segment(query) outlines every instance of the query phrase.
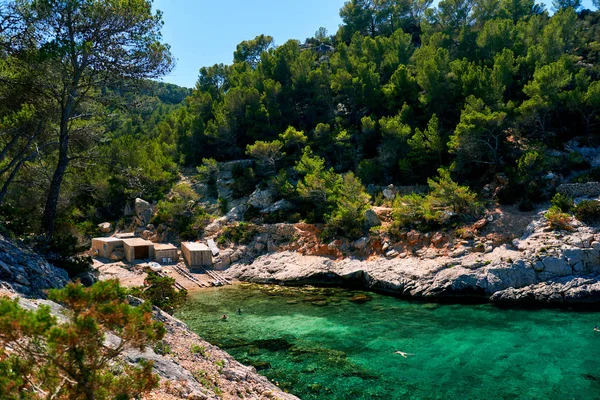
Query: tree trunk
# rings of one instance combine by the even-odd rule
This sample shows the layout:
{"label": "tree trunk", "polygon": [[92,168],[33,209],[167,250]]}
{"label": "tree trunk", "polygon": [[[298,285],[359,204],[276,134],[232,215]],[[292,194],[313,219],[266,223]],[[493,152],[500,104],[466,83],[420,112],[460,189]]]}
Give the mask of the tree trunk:
{"label": "tree trunk", "polygon": [[68,134],[61,134],[59,145],[59,157],[56,169],[53,175],[49,190],[42,221],[42,232],[51,238],[54,233],[56,215],[61,185],[67,169],[69,159],[68,156]]}

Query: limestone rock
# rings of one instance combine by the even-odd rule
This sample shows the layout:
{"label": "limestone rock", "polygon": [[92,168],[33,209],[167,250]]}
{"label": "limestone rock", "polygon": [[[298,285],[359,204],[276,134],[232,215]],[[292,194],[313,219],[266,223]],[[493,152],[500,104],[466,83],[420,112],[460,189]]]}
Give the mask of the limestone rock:
{"label": "limestone rock", "polygon": [[105,222],[98,224],[98,228],[101,233],[110,233],[112,230],[112,224],[109,222]]}
{"label": "limestone rock", "polygon": [[394,200],[398,192],[398,190],[393,186],[395,185],[391,184],[389,186],[382,191],[383,196],[388,200]]}
{"label": "limestone rock", "polygon": [[274,193],[269,189],[261,190],[257,188],[250,196],[247,204],[256,208],[261,209],[261,210],[270,206],[273,202]]}
{"label": "limestone rock", "polygon": [[368,245],[369,239],[368,237],[361,237],[361,238],[355,241],[352,245],[355,249],[362,251],[366,249],[367,245]]}
{"label": "limestone rock", "polygon": [[231,209],[226,215],[226,216],[229,221],[239,221],[243,220],[244,215],[247,210],[248,210],[248,206],[244,205],[240,205]]}
{"label": "limestone rock", "polygon": [[261,210],[264,213],[274,213],[280,211],[285,211],[293,209],[294,205],[290,202],[284,199],[282,199]]}
{"label": "limestone rock", "polygon": [[367,228],[368,229],[374,227],[379,226],[383,223],[381,221],[373,209],[369,209],[364,213],[365,219],[365,224]]}
{"label": "limestone rock", "polygon": [[151,206],[148,202],[140,198],[135,198],[135,212],[136,216],[140,219],[142,226],[146,226],[149,222],[153,214]]}

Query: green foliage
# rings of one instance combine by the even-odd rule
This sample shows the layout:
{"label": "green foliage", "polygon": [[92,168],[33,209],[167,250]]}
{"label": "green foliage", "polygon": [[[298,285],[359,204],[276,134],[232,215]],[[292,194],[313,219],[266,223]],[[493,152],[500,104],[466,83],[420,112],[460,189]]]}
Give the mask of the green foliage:
{"label": "green foliage", "polygon": [[551,203],[553,207],[557,207],[559,209],[563,212],[569,212],[573,209],[574,203],[573,198],[567,195],[565,195],[561,193],[556,193],[551,200]]}
{"label": "green foliage", "polygon": [[166,224],[175,228],[183,240],[194,240],[198,238],[202,230],[209,222],[209,218],[204,209],[198,205],[199,196],[188,183],[181,183],[172,188],[171,192],[168,198],[162,200],[157,203],[155,215],[151,221],[156,224]]}
{"label": "green foliage", "polygon": [[327,216],[326,220],[329,231],[347,236],[351,238],[355,238],[361,235],[365,219],[365,213],[369,208],[369,203],[370,197],[365,191],[364,187],[359,179],[351,171],[343,176],[335,197],[335,205],[333,211]]}
{"label": "green foliage", "polygon": [[70,278],[74,278],[81,273],[91,270],[92,261],[91,257],[79,255],[84,251],[87,250],[88,246],[80,243],[77,237],[69,234],[58,234],[50,238],[46,236],[37,236],[31,239],[34,247],[36,251],[44,256],[49,262],[58,267],[66,270]]}
{"label": "green foliage", "polygon": [[[134,308],[127,303],[127,291],[116,281],[102,281],[89,288],[72,283],[63,289],[50,291],[49,298],[65,306],[66,322],[59,322],[50,312],[50,307],[42,305],[35,311],[26,310],[20,307],[17,300],[0,299],[0,371],[4,372],[0,378],[0,393],[8,399],[39,399],[52,397],[58,399],[108,399],[137,397],[148,392],[158,384],[158,377],[152,373],[152,362],[141,362],[139,366],[133,366],[122,361],[119,356],[123,351],[134,348],[140,350],[163,338],[165,330],[161,323],[153,321],[149,302]],[[122,340],[118,346],[108,346],[104,339],[109,332],[118,336]]]}
{"label": "green foliage", "polygon": [[209,193],[212,197],[218,197],[217,181],[218,169],[218,165],[215,159],[210,158],[208,159],[203,159],[201,165],[197,167],[198,176],[199,180],[207,185]]}
{"label": "green foliage", "polygon": [[548,221],[552,229],[559,230],[565,230],[570,231],[574,230],[574,229],[570,222],[571,218],[569,214],[563,211],[559,206],[553,205],[544,215]]}
{"label": "green foliage", "polygon": [[192,344],[191,350],[192,354],[199,354],[203,356],[206,356],[206,349],[205,347],[200,345],[194,344],[193,346]]}
{"label": "green foliage", "polygon": [[583,200],[576,205],[573,211],[577,219],[583,222],[590,224],[596,224],[600,222],[600,201],[592,200]]}
{"label": "green foliage", "polygon": [[258,233],[258,229],[255,225],[245,222],[241,222],[238,224],[233,226],[229,226],[224,229],[221,235],[218,239],[218,242],[221,244],[231,243],[238,244],[249,244]]}
{"label": "green foliage", "polygon": [[176,308],[180,306],[186,301],[187,293],[186,289],[177,289],[175,285],[176,281],[174,278],[161,276],[152,271],[148,271],[143,285],[132,289],[132,294],[143,299],[156,306],[168,313],[172,314]]}
{"label": "green foliage", "polygon": [[451,179],[449,171],[445,169],[438,169],[439,177],[428,181],[430,192],[426,195],[420,195],[415,193],[404,196],[398,196],[394,202],[394,220],[393,231],[398,232],[401,228],[412,227],[426,230],[448,224],[456,219],[466,221],[472,220],[480,215],[483,206],[477,201],[477,197],[468,187],[459,185]]}
{"label": "green foliage", "polygon": [[259,181],[257,177],[253,168],[244,168],[240,165],[236,165],[232,170],[232,174],[234,181],[231,186],[232,192],[232,197],[235,199],[241,198],[250,195],[255,189],[255,187]]}

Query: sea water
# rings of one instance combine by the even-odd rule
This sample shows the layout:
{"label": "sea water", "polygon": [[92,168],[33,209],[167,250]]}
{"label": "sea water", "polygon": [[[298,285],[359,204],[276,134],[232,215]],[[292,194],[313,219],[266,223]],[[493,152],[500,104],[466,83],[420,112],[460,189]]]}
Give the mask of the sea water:
{"label": "sea water", "polygon": [[[207,341],[219,346],[243,363],[251,365],[283,389],[305,399],[600,399],[600,333],[592,329],[600,324],[600,312],[548,309],[499,308],[490,304],[466,305],[416,302],[371,293],[329,288],[290,288],[244,284],[195,293],[176,315]],[[409,353],[405,358],[394,351]],[[221,321],[223,314],[229,317]]]}

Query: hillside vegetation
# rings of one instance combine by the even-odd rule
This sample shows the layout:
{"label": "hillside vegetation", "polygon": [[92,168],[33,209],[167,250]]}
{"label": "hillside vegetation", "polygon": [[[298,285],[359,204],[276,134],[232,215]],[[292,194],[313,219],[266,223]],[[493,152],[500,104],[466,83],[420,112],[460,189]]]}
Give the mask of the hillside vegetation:
{"label": "hillside vegetation", "polygon": [[[34,2],[2,2],[3,25],[0,34],[0,127],[0,226],[13,234],[93,234],[97,223],[107,220],[117,221],[136,196],[158,202],[161,223],[177,217],[188,237],[200,236],[209,218],[200,204],[204,199],[182,183],[166,198],[183,168],[191,168],[216,202],[218,162],[250,158],[256,163],[233,170],[233,198],[247,196],[257,188],[269,188],[295,206],[292,211],[271,216],[269,222],[288,221],[327,222],[327,235],[360,236],[366,209],[384,199],[369,195],[365,187],[428,184],[430,194],[414,194],[395,200],[396,227],[434,228],[450,221],[477,217],[483,208],[478,194],[485,185],[499,180],[504,182],[495,194],[502,203],[518,203],[524,210],[552,195],[552,176],[583,182],[597,180],[600,170],[574,150],[574,145],[596,147],[599,140],[600,86],[598,60],[600,48],[599,11],[583,10],[579,1],[555,1],[550,11],[530,0],[443,0],[434,8],[429,0],[351,0],[340,11],[343,23],[333,36],[322,28],[303,43],[293,39],[276,46],[271,36],[263,35],[239,43],[233,55],[233,64],[202,67],[194,90],[148,81],[173,68],[169,49],[160,39],[160,15],[137,10],[146,21],[141,32],[147,39],[136,44],[145,57],[124,57],[120,65],[110,65],[112,50],[128,42],[104,43],[90,51],[86,34],[94,6],[110,17],[125,12],[109,2],[65,1],[66,8],[47,9]],[[73,38],[73,46],[64,46],[68,26],[58,16],[74,11],[81,36]],[[79,98],[71,104],[63,94],[73,89]],[[229,210],[227,199],[219,200],[223,213]],[[104,22],[118,26],[118,18]]]}

